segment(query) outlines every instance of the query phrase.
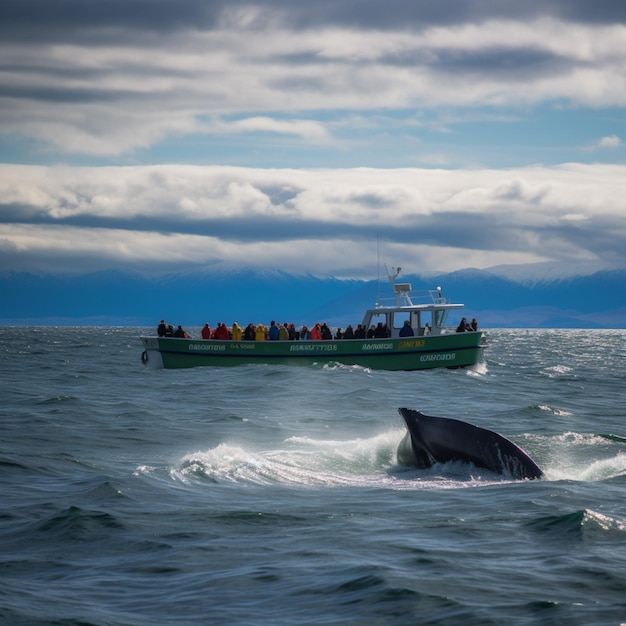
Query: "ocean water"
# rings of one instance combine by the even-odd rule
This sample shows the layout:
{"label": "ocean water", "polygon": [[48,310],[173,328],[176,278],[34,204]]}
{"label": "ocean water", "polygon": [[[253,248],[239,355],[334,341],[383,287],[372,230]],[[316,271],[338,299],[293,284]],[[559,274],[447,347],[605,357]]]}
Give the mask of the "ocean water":
{"label": "ocean water", "polygon": [[[141,362],[140,328],[0,328],[0,624],[163,624],[544,624],[617,625],[626,623],[626,331],[491,330],[484,363],[474,369],[395,373],[340,366],[285,367],[256,365],[230,369],[146,370]],[[419,471],[399,466],[394,455],[405,430],[396,409],[404,405],[432,415],[462,419],[499,432],[522,446],[546,472],[545,480],[518,481],[458,461]]]}

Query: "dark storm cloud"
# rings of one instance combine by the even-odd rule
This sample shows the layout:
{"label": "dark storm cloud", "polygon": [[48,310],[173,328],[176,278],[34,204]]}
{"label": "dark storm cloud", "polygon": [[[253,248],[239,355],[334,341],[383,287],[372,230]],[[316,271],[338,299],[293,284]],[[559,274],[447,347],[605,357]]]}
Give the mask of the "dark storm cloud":
{"label": "dark storm cloud", "polygon": [[496,19],[529,20],[541,17],[550,17],[580,22],[605,24],[626,22],[626,3],[616,0],[524,0],[444,0],[436,2],[429,0],[319,0],[315,2],[295,2],[291,0],[181,0],[174,2],[170,0],[66,0],[62,2],[47,0],[5,0],[2,4],[2,18],[0,22],[0,36],[4,41],[37,38],[39,42],[56,40],[75,41],[100,31],[102,39],[126,39],[129,33],[169,33],[181,30],[210,30],[216,28],[225,13],[255,10],[249,21],[251,27],[261,28],[270,21],[280,23],[289,28],[304,29],[335,26],[362,29],[391,29],[420,30],[432,26],[443,26]]}
{"label": "dark storm cloud", "polygon": [[[266,216],[205,218],[201,220],[183,219],[174,213],[158,216],[136,216],[128,219],[84,214],[60,218],[53,217],[34,207],[14,206],[0,206],[4,223],[17,223],[44,226],[59,226],[97,230],[101,229],[134,232],[189,235],[215,238],[225,241],[253,244],[259,241],[289,244],[295,240],[351,241],[382,239],[400,244],[412,244],[459,249],[491,251],[527,251],[530,238],[539,241],[557,239],[573,241],[583,249],[600,254],[604,251],[621,249],[620,239],[614,236],[606,225],[596,234],[587,228],[581,229],[566,224],[558,228],[551,224],[531,226],[502,220],[496,225],[491,215],[451,212],[411,217],[396,225],[380,222],[327,221],[302,218],[289,220],[282,216]],[[361,201],[372,208],[383,209],[383,203],[373,196],[361,196]]]}
{"label": "dark storm cloud", "polygon": [[[146,218],[136,218],[132,220],[81,217],[61,221],[61,225],[92,229],[95,233],[99,229],[114,229],[137,232],[190,235],[216,238],[224,242],[254,244],[258,242],[292,244],[293,240],[303,241],[307,240],[316,241],[322,240],[327,243],[346,241],[372,241],[377,238],[383,241],[392,241],[397,244],[415,244],[465,249],[500,250],[502,245],[506,245],[510,251],[527,249],[526,241],[520,229],[499,228],[497,240],[484,234],[489,226],[488,221],[480,216],[465,217],[455,224],[450,218],[429,219],[418,225],[398,227],[383,225],[341,223],[337,224],[307,220],[299,220],[291,223],[279,218],[244,218],[207,220],[200,223],[184,222],[177,220]],[[42,225],[60,225],[59,220],[44,218],[37,221]]]}
{"label": "dark storm cloud", "polygon": [[[453,74],[488,74],[499,80],[516,80],[559,75],[580,66],[580,61],[571,59],[544,49],[509,47],[498,45],[474,50],[463,48],[434,48],[423,47],[382,54],[375,61],[382,65],[404,68],[428,67],[431,71]],[[323,59],[316,52],[267,57],[272,61],[292,65],[308,66],[335,63],[334,59]],[[297,77],[290,77],[286,79],[271,81],[272,86],[278,89],[294,89],[298,90],[321,89],[325,86],[323,78]],[[365,67],[371,64],[371,59],[350,59],[350,64],[355,67]]]}
{"label": "dark storm cloud", "polygon": [[40,86],[15,86],[9,87],[0,85],[0,98],[24,99],[50,103],[100,103],[113,102],[131,97],[135,100],[149,98],[148,94],[138,94],[134,91],[126,90],[99,89]]}
{"label": "dark storm cloud", "polygon": [[510,80],[514,81],[523,80],[529,77],[534,78],[559,75],[577,68],[579,64],[570,59],[542,50],[511,48],[500,46],[472,51],[468,50],[449,50],[439,51],[429,65],[434,69],[454,74],[488,74],[499,80]]}
{"label": "dark storm cloud", "polygon": [[[528,20],[544,17],[551,17],[574,21],[600,23],[626,22],[626,3],[616,0],[601,0],[595,3],[584,0],[444,0],[388,0],[384,2],[377,0],[320,0],[316,2],[294,2],[290,0],[260,0],[249,4],[268,10],[278,12],[291,27],[301,29],[324,26],[335,26],[369,29],[421,29],[432,26],[446,26],[469,22],[479,22],[492,19]],[[246,2],[230,2],[228,6],[246,5]]]}
{"label": "dark storm cloud", "polygon": [[[391,0],[387,2],[381,2],[377,0],[356,0],[344,2],[326,0],[320,3],[303,3],[297,13],[300,17],[301,23],[307,20],[323,20],[344,25],[357,24],[362,27],[391,28],[421,28],[432,25],[447,25],[496,19],[506,19],[523,20],[549,16],[583,22],[611,23],[617,21],[626,21],[626,4],[617,0],[601,0],[597,3],[586,0],[502,0]],[[270,4],[290,5],[289,0],[284,1]]]}
{"label": "dark storm cloud", "polygon": [[61,2],[48,0],[4,0],[2,7],[2,18],[0,22],[0,36],[6,40],[21,40],[25,37],[32,36],[41,37],[40,41],[75,41],[82,38],[86,30],[91,37],[95,31],[103,31],[107,39],[125,38],[124,31],[144,31],[162,33],[185,29],[210,29],[214,27],[222,9],[223,3],[203,0],[185,0],[173,2],[169,0],[66,0]]}

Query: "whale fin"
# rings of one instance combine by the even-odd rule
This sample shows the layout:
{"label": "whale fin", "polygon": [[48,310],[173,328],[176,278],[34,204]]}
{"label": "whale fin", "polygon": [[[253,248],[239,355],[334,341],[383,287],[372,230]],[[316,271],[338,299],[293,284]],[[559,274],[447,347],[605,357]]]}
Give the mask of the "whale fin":
{"label": "whale fin", "polygon": [[520,479],[533,479],[543,477],[543,471],[524,450],[511,441],[496,432],[475,426],[461,420],[428,416],[416,410],[405,408],[397,409],[404,419],[407,429],[407,433],[399,445],[397,454],[398,460],[401,464],[414,466],[420,469],[430,467],[435,463],[456,460],[465,461],[498,473],[507,474]]}

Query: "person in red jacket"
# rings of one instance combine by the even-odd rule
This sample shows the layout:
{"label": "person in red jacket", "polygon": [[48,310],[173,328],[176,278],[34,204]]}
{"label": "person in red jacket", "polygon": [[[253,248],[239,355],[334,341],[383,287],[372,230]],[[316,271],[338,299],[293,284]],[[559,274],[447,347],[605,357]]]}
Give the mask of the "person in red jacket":
{"label": "person in red jacket", "polygon": [[216,340],[230,340],[230,334],[228,329],[224,323],[219,322],[216,330],[215,337]]}
{"label": "person in red jacket", "polygon": [[201,332],[202,339],[210,339],[211,337],[211,329],[208,323],[205,323],[205,324]]}

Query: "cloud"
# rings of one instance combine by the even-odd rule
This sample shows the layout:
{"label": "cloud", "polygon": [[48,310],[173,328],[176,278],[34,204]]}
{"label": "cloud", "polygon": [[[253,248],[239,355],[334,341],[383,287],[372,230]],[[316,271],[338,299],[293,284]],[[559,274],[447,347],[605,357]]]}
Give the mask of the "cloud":
{"label": "cloud", "polygon": [[615,135],[610,135],[612,136],[607,136],[602,138],[597,144],[599,148],[614,148],[623,146],[623,143],[619,137]]}
{"label": "cloud", "polygon": [[229,123],[225,122],[217,124],[215,130],[226,133],[232,132],[237,133],[243,132],[266,133],[271,133],[293,135],[312,141],[319,141],[323,142],[328,141],[329,135],[324,125],[319,122],[312,120],[278,120],[267,117],[260,117],[260,116],[237,120]]}
{"label": "cloud", "polygon": [[3,79],[0,91],[0,134],[9,139],[35,142],[42,149],[104,157],[130,155],[173,138],[221,135],[225,132],[286,134],[301,142],[331,142],[333,128],[322,121],[323,112],[370,112],[402,109],[533,106],[553,102],[596,107],[623,106],[626,102],[626,12],[613,4],[595,3],[593,18],[583,2],[487,2],[451,1],[439,4],[396,1],[382,6],[371,1],[299,3],[282,1],[236,2],[185,1],[174,5],[158,0],[124,3],[119,0],[98,3],[70,0],[59,5],[41,0],[10,0],[3,10],[0,39]]}
{"label": "cloud", "polygon": [[[50,3],[46,0],[6,0],[0,25],[0,161],[0,257],[0,270],[77,271],[118,265],[147,272],[244,259],[262,266],[286,265],[303,271],[368,276],[375,274],[374,243],[379,238],[395,263],[420,271],[586,257],[608,265],[623,264],[622,165],[569,163],[572,157],[619,158],[621,110],[626,104],[626,3],[577,0],[446,0],[438,3],[409,0],[295,3],[290,0],[183,0],[174,4],[165,0]],[[417,164],[458,169],[427,169],[405,166]],[[581,151],[587,137],[602,138]],[[522,166],[547,162],[567,165]]]}
{"label": "cloud", "polygon": [[45,265],[56,271],[83,271],[87,268],[117,266],[152,272],[210,263],[216,260],[249,262],[268,267],[283,265],[318,274],[373,275],[375,240],[399,257],[392,261],[422,271],[451,270],[468,266],[487,267],[498,264],[587,258],[610,265],[625,265],[622,184],[626,171],[624,166],[574,164],[551,168],[532,167],[513,170],[450,171],[417,169],[387,170],[364,168],[333,170],[280,170],[182,165],[88,168],[68,167],[0,166],[0,216],[0,239],[4,241],[2,269],[41,271]]}
{"label": "cloud", "polygon": [[[314,3],[295,3],[291,0],[213,0],[210,4],[203,0],[181,0],[174,5],[166,0],[138,0],[130,4],[122,0],[109,0],[105,3],[86,3],[81,0],[71,0],[55,5],[45,0],[5,0],[3,7],[2,36],[20,38],[26,33],[56,39],[80,38],[84,30],[100,32],[110,38],[119,37],[121,31],[164,34],[184,29],[213,30],[219,27],[242,27],[267,28],[271,25],[298,30],[304,30],[329,25],[353,29],[387,29],[407,28],[422,29],[431,25],[447,26],[470,21],[483,21],[493,18],[526,21],[556,14],[571,22],[607,24],[626,21],[626,10],[621,2],[599,1],[590,5],[587,0],[528,0],[522,3],[511,0],[448,0],[436,3],[410,0],[389,0],[383,5],[377,0],[361,0],[341,3],[334,0],[320,0]],[[69,26],[71,31],[62,33]]]}
{"label": "cloud", "polygon": [[582,148],[583,152],[591,152],[601,150],[620,148],[624,146],[624,144],[618,135],[609,135],[601,138],[597,141]]}

